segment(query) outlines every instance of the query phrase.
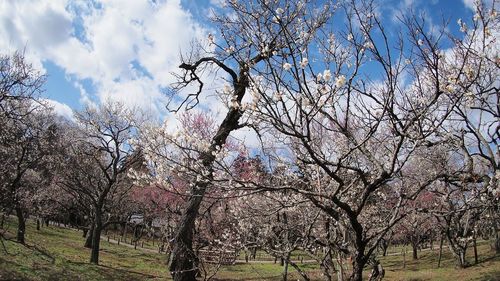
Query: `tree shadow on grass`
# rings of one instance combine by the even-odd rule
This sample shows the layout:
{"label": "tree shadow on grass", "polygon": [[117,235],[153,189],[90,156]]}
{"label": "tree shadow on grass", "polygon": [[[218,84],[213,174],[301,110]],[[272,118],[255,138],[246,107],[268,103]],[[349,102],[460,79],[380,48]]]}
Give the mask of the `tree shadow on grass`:
{"label": "tree shadow on grass", "polygon": [[26,277],[21,274],[16,270],[11,270],[11,268],[19,268],[23,266],[13,261],[7,260],[0,257],[0,281],[7,280],[27,281],[31,279]]}
{"label": "tree shadow on grass", "polygon": [[114,280],[118,281],[125,280],[139,280],[154,279],[158,279],[165,278],[162,276],[158,276],[141,272],[131,270],[122,268],[117,268],[105,265],[99,265],[95,266],[88,263],[82,262],[78,262],[68,261],[69,264],[94,268],[101,276],[105,277],[105,280]]}
{"label": "tree shadow on grass", "polygon": [[475,280],[480,281],[500,281],[500,270],[494,270],[496,271],[492,272],[486,274]]}
{"label": "tree shadow on grass", "polygon": [[[259,277],[253,277],[243,279],[245,280],[281,280],[282,276],[283,275],[277,275],[273,276]],[[211,280],[218,281],[234,281],[234,279],[220,278],[214,278]],[[241,280],[243,280],[242,278]]]}
{"label": "tree shadow on grass", "polygon": [[36,245],[31,245],[25,244],[24,246],[29,249],[34,251],[38,253],[44,257],[49,259],[51,264],[54,264],[55,262],[55,257],[50,254],[49,253],[47,250],[41,247],[39,247]]}

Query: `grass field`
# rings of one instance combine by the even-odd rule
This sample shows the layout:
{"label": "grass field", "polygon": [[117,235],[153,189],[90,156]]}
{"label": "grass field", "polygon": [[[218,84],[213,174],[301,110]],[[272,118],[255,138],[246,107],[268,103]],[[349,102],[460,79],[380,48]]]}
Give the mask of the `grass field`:
{"label": "grass field", "polygon": [[[83,247],[83,239],[80,232],[55,226],[43,227],[40,231],[36,230],[33,223],[27,223],[27,247],[9,240],[3,240],[6,251],[0,248],[0,280],[170,280],[167,269],[166,256],[162,254],[152,253],[120,245],[112,244],[105,241],[101,241],[100,266],[88,264],[90,250]],[[386,271],[386,280],[451,280],[455,281],[464,280],[500,280],[500,257],[489,250],[487,242],[479,243],[479,264],[465,269],[457,269],[450,253],[445,249],[441,268],[436,268],[437,262],[437,250],[420,252],[420,260],[412,261],[410,251],[406,257],[406,267],[403,268],[402,255],[391,255],[380,259]],[[239,264],[222,267],[213,280],[280,280],[282,268],[277,264],[266,262],[259,263]],[[314,280],[322,280],[317,264],[304,264],[302,268],[310,273]],[[15,234],[15,223],[12,219],[7,221],[7,236]],[[290,266],[289,280],[296,280],[300,278]],[[469,261],[473,262],[472,249],[470,249],[468,257]]]}

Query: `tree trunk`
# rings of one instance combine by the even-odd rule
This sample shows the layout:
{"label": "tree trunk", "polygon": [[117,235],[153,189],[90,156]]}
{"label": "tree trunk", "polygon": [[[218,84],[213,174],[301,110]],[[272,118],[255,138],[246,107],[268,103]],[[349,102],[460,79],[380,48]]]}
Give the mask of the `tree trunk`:
{"label": "tree trunk", "polygon": [[352,273],[349,279],[349,281],[362,281],[362,275],[365,263],[362,258],[362,256],[358,254],[354,260],[353,258],[352,267]]}
{"label": "tree trunk", "polygon": [[90,262],[97,265],[99,261],[100,240],[100,238],[102,230],[102,223],[100,217],[98,217],[94,226],[92,237],[91,253]]}
{"label": "tree trunk", "polygon": [[297,264],[289,260],[289,264],[300,274],[304,281],[310,281],[310,280],[306,273],[301,269],[300,268]]}
{"label": "tree trunk", "polygon": [[20,207],[16,207],[15,209],[18,220],[17,238],[17,242],[24,244],[25,242],[25,229],[26,231],[25,219],[23,211]]}
{"label": "tree trunk", "polygon": [[286,258],[281,258],[283,264],[283,268],[282,279],[283,281],[287,281],[288,272],[288,268],[289,262],[288,262],[290,255],[290,253],[288,253]]}
{"label": "tree trunk", "polygon": [[389,245],[388,243],[384,245],[383,248],[383,256],[385,257],[387,254],[387,252]]}
{"label": "tree trunk", "polygon": [[92,247],[93,238],[94,230],[94,224],[93,222],[90,226],[90,230],[88,231],[86,240],[84,246],[86,248],[87,248],[91,249]]}
{"label": "tree trunk", "polygon": [[467,266],[466,258],[465,257],[466,251],[461,249],[458,254],[459,260],[459,264],[460,268],[466,268]]}
{"label": "tree trunk", "polygon": [[[170,269],[174,281],[190,281],[195,280],[196,271],[193,267],[196,261],[196,257],[192,249],[193,232],[196,218],[208,184],[205,180],[205,182],[196,182],[191,190],[192,194],[187,203],[182,215],[174,237],[173,257]],[[236,108],[231,108],[218,128],[217,132],[211,141],[211,146],[206,152],[201,154],[199,158],[202,162],[202,166],[207,170],[209,175],[206,180],[209,181],[213,178],[212,172],[215,159],[214,153],[217,151],[217,147],[223,146],[226,142],[227,138],[232,131],[238,129],[240,125],[239,122],[243,112]],[[234,94],[237,102],[241,102],[250,83],[248,75],[248,67],[244,64],[240,67],[237,81],[233,81],[234,85]],[[197,64],[190,64],[182,63],[179,67],[187,71],[195,71],[197,68]],[[256,63],[263,59],[262,58],[252,61]]]}
{"label": "tree trunk", "polygon": [[500,254],[500,236],[498,231],[495,227],[495,252],[498,254]]}
{"label": "tree trunk", "polygon": [[197,271],[194,267],[197,258],[192,248],[193,244],[193,233],[195,225],[195,221],[207,186],[196,186],[192,190],[192,195],[188,201],[181,218],[174,240],[174,245],[172,253],[172,261],[169,268],[174,281],[191,281],[196,280],[196,275]]}
{"label": "tree trunk", "polygon": [[373,267],[371,274],[370,273],[369,281],[380,281],[384,278],[385,274],[385,271],[379,261],[375,261]]}
{"label": "tree trunk", "polygon": [[477,246],[475,233],[474,231],[473,243],[474,259],[475,264],[477,265],[478,263],[478,259]]}
{"label": "tree trunk", "polygon": [[440,238],[439,250],[438,263],[437,267],[439,268],[441,263],[442,256],[442,252],[443,246],[444,238],[442,235]]}
{"label": "tree trunk", "polygon": [[40,231],[40,220],[38,217],[36,220],[36,230],[39,231]]}
{"label": "tree trunk", "polygon": [[342,254],[339,250],[338,255],[338,267],[337,277],[338,281],[343,281],[344,279],[344,264],[342,256]]}
{"label": "tree trunk", "polygon": [[[323,270],[324,280],[331,281],[332,279],[332,272],[335,273],[335,269],[334,264],[332,257],[332,250],[330,249],[329,248],[320,264],[320,268],[324,269]],[[339,261],[338,260],[339,264],[341,263],[340,259]],[[340,281],[343,279],[338,279],[338,281]],[[340,257],[340,252],[339,254],[339,259]]]}
{"label": "tree trunk", "polygon": [[356,251],[356,255],[352,260],[352,273],[350,277],[349,276],[349,281],[362,281],[363,279],[363,270],[367,261],[364,258],[365,244],[362,245],[358,245],[359,247]]}
{"label": "tree trunk", "polygon": [[404,245],[402,249],[403,261],[403,268],[407,267],[406,266],[406,245]]}
{"label": "tree trunk", "polygon": [[418,244],[414,243],[412,243],[413,259],[413,260],[417,260],[418,258]]}
{"label": "tree trunk", "polygon": [[126,235],[126,233],[127,223],[125,222],[121,224],[120,236],[124,237],[122,236]]}

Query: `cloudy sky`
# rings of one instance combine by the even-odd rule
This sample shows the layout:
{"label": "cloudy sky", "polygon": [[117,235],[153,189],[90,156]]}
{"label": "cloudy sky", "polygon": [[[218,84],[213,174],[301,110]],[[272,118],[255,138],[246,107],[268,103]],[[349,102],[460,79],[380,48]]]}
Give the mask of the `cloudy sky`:
{"label": "cloudy sky", "polygon": [[[172,73],[179,63],[179,54],[188,47],[192,40],[205,40],[209,33],[216,33],[208,22],[207,16],[212,8],[219,4],[221,0],[21,0],[0,0],[0,53],[7,54],[23,48],[30,62],[48,76],[44,95],[54,106],[57,112],[67,116],[71,115],[71,109],[79,109],[84,104],[90,102],[97,103],[109,98],[122,101],[127,104],[139,106],[152,112],[164,114],[166,99],[161,90],[168,87],[173,80]],[[391,18],[413,6],[428,13],[430,21],[440,22],[442,16],[449,17],[452,23],[460,17],[470,16],[474,0],[384,0],[388,3],[383,14]]]}

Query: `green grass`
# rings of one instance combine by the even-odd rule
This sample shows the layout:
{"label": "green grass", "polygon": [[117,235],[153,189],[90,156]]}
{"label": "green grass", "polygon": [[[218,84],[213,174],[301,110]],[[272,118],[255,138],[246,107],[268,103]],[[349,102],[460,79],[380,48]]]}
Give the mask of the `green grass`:
{"label": "green grass", "polygon": [[[410,246],[406,255],[406,265],[403,269],[403,257],[400,255],[393,255],[385,257],[381,257],[381,264],[385,267],[387,280],[410,280],[414,281],[433,280],[478,280],[500,280],[500,257],[490,250],[490,247],[487,241],[480,241],[478,244],[478,250],[479,264],[470,266],[464,269],[458,268],[456,261],[447,247],[443,248],[443,255],[440,268],[437,268],[438,258],[438,249],[423,251],[419,252],[419,260],[413,260]],[[467,251],[467,259],[469,263],[473,264],[474,260],[472,244]]]}
{"label": "green grass", "polygon": [[[74,230],[60,228],[53,226],[43,227],[38,232],[32,223],[27,223],[27,247],[11,241],[4,241],[7,251],[0,250],[0,280],[18,279],[23,280],[156,280],[167,280],[168,274],[165,255],[146,253],[123,246],[113,245],[101,240],[100,265],[97,266],[89,264],[90,250],[83,247],[84,240],[81,235],[83,233]],[[15,233],[15,225],[10,219],[7,227],[9,233]]]}
{"label": "green grass", "polygon": [[[4,241],[8,253],[0,248],[0,280],[170,280],[165,255],[146,252],[121,245],[110,244],[106,240],[101,241],[100,266],[88,264],[90,250],[83,247],[84,240],[81,236],[81,232],[54,226],[44,227],[38,232],[30,221],[27,225],[26,247],[10,240]],[[486,242],[481,242],[478,247],[480,264],[463,269],[456,269],[456,264],[449,251],[445,249],[441,268],[437,268],[437,250],[419,252],[419,260],[412,261],[410,248],[406,257],[406,265],[403,269],[402,255],[392,255],[379,258],[386,271],[386,280],[410,280],[414,281],[433,280],[472,280],[477,281],[500,280],[500,257],[491,252]],[[281,280],[282,266],[268,261],[260,263],[239,264],[221,267],[214,280]],[[318,264],[301,264],[302,269],[308,272],[313,280],[322,280]],[[7,236],[12,237],[15,232],[16,223],[12,217],[7,222]],[[290,265],[289,270],[289,280],[296,280],[301,278]],[[468,262],[473,262],[472,247],[468,252]],[[294,253],[294,258],[302,253]],[[262,252],[262,259],[267,259]],[[365,278],[369,273],[367,269]]]}

